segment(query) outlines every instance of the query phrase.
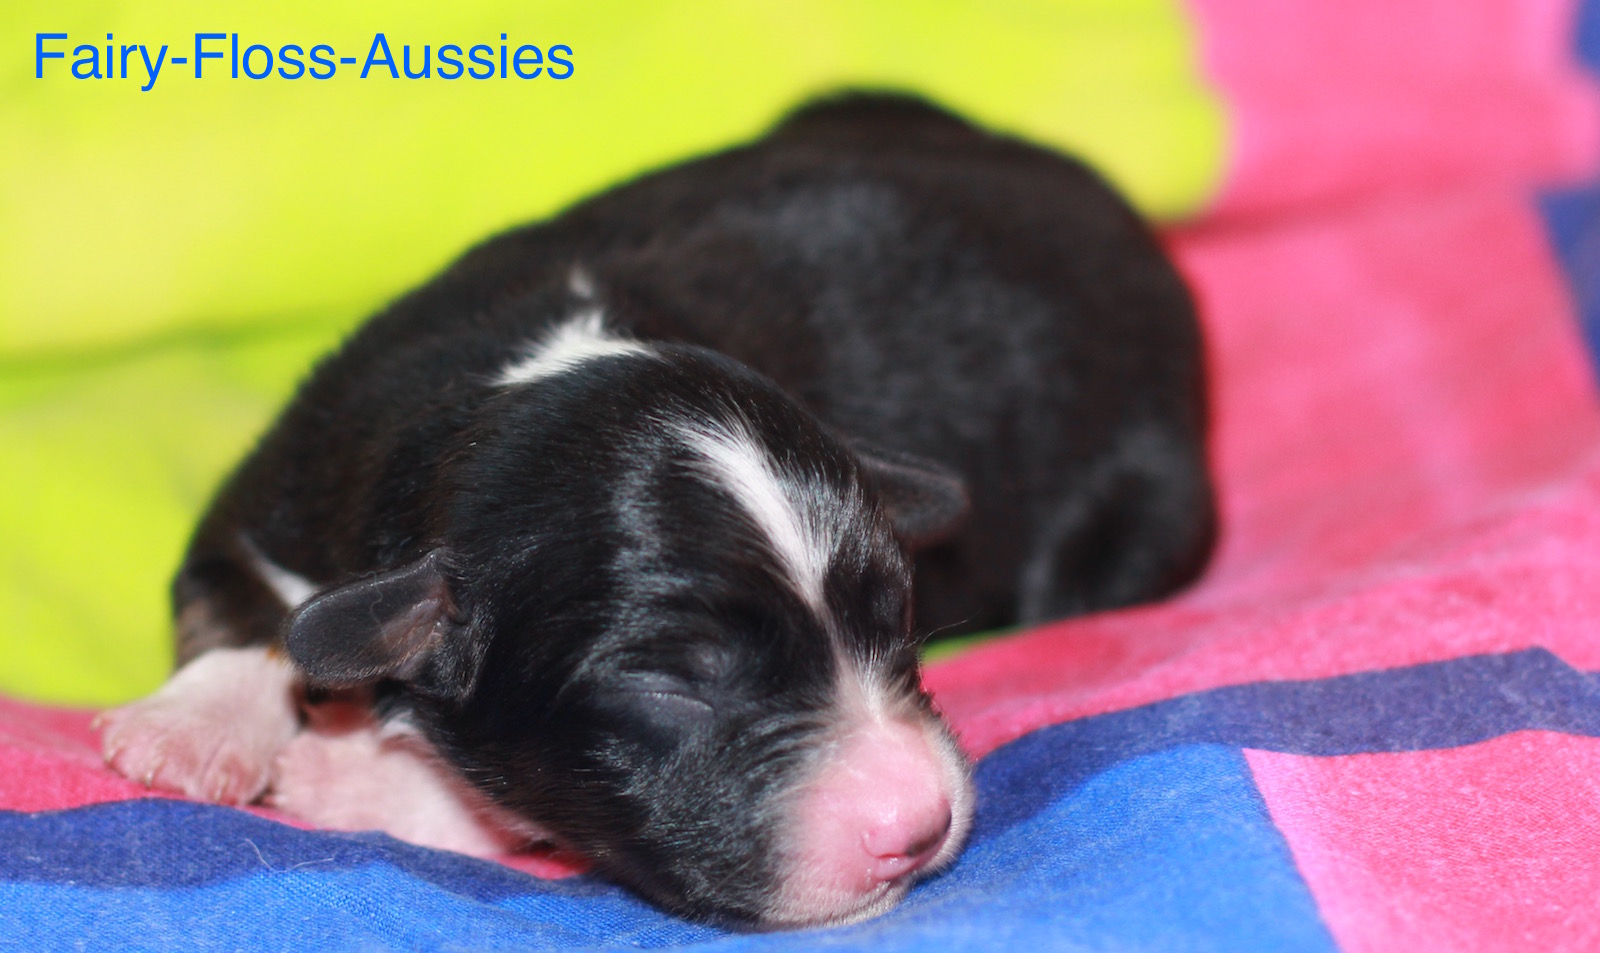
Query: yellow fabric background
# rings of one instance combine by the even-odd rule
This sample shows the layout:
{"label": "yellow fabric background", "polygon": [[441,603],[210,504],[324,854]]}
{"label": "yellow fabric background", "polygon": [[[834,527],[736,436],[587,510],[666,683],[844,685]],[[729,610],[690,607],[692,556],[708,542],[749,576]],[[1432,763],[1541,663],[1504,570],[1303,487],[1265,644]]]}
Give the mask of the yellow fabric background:
{"label": "yellow fabric background", "polygon": [[[153,688],[168,670],[166,585],[194,518],[226,468],[243,453],[314,357],[379,303],[427,277],[470,243],[497,229],[546,214],[626,176],[752,136],[805,96],[851,84],[916,89],[991,125],[1075,151],[1102,169],[1151,214],[1169,219],[1198,209],[1221,177],[1225,133],[1221,107],[1198,73],[1195,38],[1176,3],[1163,0],[1048,2],[530,2],[376,3],[23,2],[0,7],[0,14],[0,282],[0,610],[0,692],[53,701],[103,705]],[[226,61],[208,61],[205,80],[169,63],[151,92],[139,92],[141,79],[71,80],[71,45],[144,42],[191,55],[194,32],[240,32],[241,44],[330,43],[342,54],[364,56],[375,32],[384,31],[397,57],[402,44],[568,44],[576,68],[570,80],[357,80],[358,64],[329,81],[228,79]],[[68,32],[67,55],[34,79],[34,33]]]}

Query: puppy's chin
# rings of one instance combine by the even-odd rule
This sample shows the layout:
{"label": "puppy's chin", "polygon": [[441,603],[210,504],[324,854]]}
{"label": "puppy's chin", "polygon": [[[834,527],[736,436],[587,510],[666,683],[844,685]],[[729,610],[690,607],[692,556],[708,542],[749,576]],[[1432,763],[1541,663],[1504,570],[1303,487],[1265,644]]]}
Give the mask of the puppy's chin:
{"label": "puppy's chin", "polygon": [[897,906],[911,888],[911,880],[906,880],[880,884],[866,895],[849,895],[837,894],[802,897],[796,896],[786,897],[780,907],[776,907],[758,924],[758,929],[781,930],[814,927],[843,926],[876,918]]}
{"label": "puppy's chin", "polygon": [[947,869],[960,851],[959,842],[953,840],[946,849],[941,850],[938,857],[913,871],[894,880],[879,883],[864,892],[821,887],[800,877],[788,884],[780,898],[764,915],[756,928],[767,930],[841,926],[870,920],[889,912],[901,902],[916,883]]}

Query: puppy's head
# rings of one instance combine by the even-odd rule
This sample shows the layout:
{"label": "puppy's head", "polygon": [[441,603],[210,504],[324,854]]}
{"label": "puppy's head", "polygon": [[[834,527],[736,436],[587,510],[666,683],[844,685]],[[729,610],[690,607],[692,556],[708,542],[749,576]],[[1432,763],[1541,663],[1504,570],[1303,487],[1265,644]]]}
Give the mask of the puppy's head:
{"label": "puppy's head", "polygon": [[398,682],[436,742],[492,799],[536,822],[652,900],[689,915],[767,925],[841,922],[868,917],[893,906],[913,881],[954,858],[971,823],[972,797],[966,764],[920,686],[907,547],[947,529],[965,510],[961,481],[934,467],[848,446],[767,380],[721,356],[688,347],[641,347],[591,356],[557,376],[502,391],[486,405],[451,471],[439,538],[422,558],[324,593],[303,606],[288,626],[288,650],[312,680],[326,685]]}

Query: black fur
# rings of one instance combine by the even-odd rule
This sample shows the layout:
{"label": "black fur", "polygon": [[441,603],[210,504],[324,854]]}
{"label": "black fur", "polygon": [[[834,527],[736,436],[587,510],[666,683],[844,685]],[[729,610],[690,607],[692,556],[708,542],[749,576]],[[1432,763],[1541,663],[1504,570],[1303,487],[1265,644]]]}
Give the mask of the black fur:
{"label": "black fur", "polygon": [[[832,698],[837,638],[850,658],[884,666],[916,706],[918,631],[964,632],[1127,604],[1168,593],[1200,570],[1212,539],[1200,341],[1186,289],[1146,228],[1111,190],[1081,165],[902,97],[854,96],[807,106],[759,142],[646,176],[538,224],[491,239],[371,321],[320,366],[204,518],[174,586],[183,661],[215,645],[266,644],[285,636],[290,654],[318,685],[379,684],[385,707],[405,709],[484,792],[540,822],[644,895],[688,914],[760,919],[779,875],[773,849],[789,790],[806,769]],[[832,633],[791,589],[745,515],[686,458],[672,421],[742,419],[820,507],[863,493],[825,580]],[[575,265],[591,276],[610,328],[660,346],[660,358],[604,357],[528,386],[495,387],[493,378],[543,331],[590,304],[569,286]],[[260,554],[323,590],[290,620],[251,562]]]}

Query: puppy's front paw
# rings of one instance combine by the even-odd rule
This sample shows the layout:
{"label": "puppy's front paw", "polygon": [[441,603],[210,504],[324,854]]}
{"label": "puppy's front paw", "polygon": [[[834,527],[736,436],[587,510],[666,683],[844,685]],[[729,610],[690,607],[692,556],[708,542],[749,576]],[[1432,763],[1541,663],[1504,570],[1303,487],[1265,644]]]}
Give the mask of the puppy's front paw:
{"label": "puppy's front paw", "polygon": [[234,804],[252,802],[266,789],[274,759],[299,728],[293,695],[294,673],[290,667],[261,648],[210,650],[186,665],[154,695],[106,712],[102,717],[104,758],[116,771],[147,786],[179,792],[193,799]]}

